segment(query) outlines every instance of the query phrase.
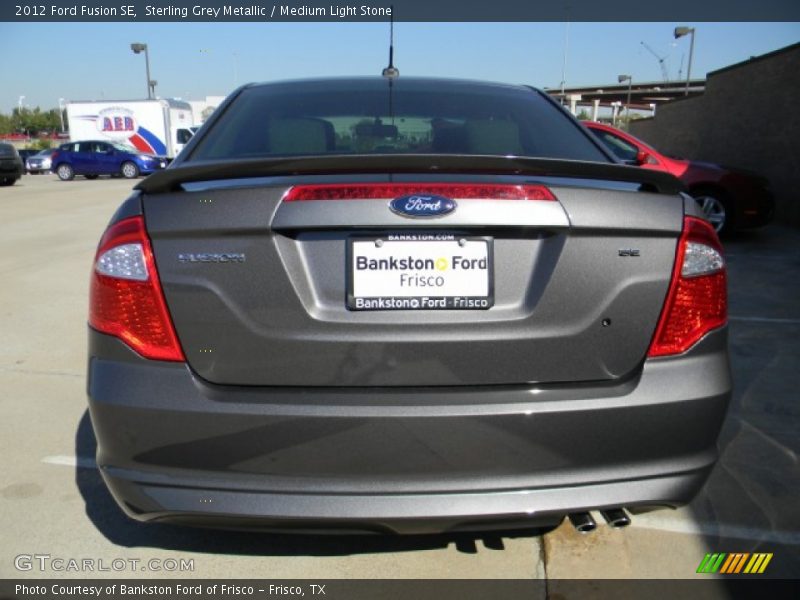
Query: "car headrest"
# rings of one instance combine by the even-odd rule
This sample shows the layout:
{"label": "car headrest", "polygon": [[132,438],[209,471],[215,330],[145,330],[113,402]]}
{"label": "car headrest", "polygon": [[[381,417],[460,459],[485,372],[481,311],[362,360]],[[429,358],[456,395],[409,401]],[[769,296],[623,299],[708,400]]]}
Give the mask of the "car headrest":
{"label": "car headrest", "polygon": [[321,119],[311,118],[282,118],[271,120],[267,130],[269,152],[275,154],[322,154],[335,148],[335,136],[333,125],[329,122]]}
{"label": "car headrest", "polygon": [[469,120],[464,124],[465,135],[470,152],[477,154],[496,154],[505,155],[522,153],[522,148],[518,126],[511,120]]}

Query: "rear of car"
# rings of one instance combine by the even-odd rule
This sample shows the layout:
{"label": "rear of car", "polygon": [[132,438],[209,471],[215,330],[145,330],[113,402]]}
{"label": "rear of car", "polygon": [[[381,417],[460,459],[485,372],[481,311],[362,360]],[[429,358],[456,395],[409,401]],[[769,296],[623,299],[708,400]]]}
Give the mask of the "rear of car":
{"label": "rear of car", "polygon": [[142,182],[115,214],[98,247],[91,287],[88,392],[101,472],[118,503],[132,518],[225,526],[385,532],[420,532],[538,524],[594,510],[643,509],[686,504],[701,487],[716,461],[716,440],[731,392],[726,339],[726,281],[721,249],[713,230],[673,176],[620,165],[547,95],[529,88],[440,80],[343,79],[246,86],[230,97],[172,165]]}
{"label": "rear of car", "polygon": [[24,166],[17,150],[12,144],[4,143],[0,143],[0,186],[9,186],[14,184],[21,177],[24,172]]}

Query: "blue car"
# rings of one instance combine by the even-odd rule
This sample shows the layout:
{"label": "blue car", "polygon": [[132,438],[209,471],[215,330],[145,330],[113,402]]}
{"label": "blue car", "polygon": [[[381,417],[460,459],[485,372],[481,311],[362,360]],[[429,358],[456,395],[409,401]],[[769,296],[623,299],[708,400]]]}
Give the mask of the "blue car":
{"label": "blue car", "polygon": [[73,179],[75,175],[82,175],[89,179],[94,179],[101,175],[121,175],[127,178],[136,178],[142,175],[147,175],[166,167],[166,158],[141,153],[130,147],[122,144],[103,141],[80,141],[64,144],[52,155],[51,168],[61,180],[67,181]]}

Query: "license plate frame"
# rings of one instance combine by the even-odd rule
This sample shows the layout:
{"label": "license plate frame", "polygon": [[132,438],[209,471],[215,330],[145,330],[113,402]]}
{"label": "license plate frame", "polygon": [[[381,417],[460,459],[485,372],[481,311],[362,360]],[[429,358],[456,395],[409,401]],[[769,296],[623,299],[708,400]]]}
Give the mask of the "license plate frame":
{"label": "license plate frame", "polygon": [[[472,310],[487,310],[494,305],[494,238],[490,236],[473,236],[448,233],[430,233],[418,234],[398,233],[381,235],[354,235],[347,238],[345,266],[347,287],[346,308],[352,311],[399,311]],[[364,250],[371,250],[389,260],[392,254],[385,251],[406,249],[404,254],[411,258],[407,251],[417,250],[417,258],[424,261],[431,258],[431,251],[434,247],[442,252],[432,252],[448,260],[448,267],[443,271],[437,266],[433,273],[442,277],[449,270],[454,275],[458,269],[453,269],[453,251],[459,249],[468,255],[467,260],[484,258],[486,262],[485,275],[486,279],[485,294],[470,294],[438,293],[432,288],[429,294],[412,295],[408,294],[356,295],[357,288],[375,287],[376,281],[360,286],[356,280],[356,258],[365,255]],[[464,290],[464,275],[459,274],[460,282],[451,281],[450,289],[456,288]],[[475,275],[484,270],[479,263],[471,262]],[[404,269],[408,275],[414,275],[414,269]],[[480,252],[481,243],[485,248],[485,252]]]}

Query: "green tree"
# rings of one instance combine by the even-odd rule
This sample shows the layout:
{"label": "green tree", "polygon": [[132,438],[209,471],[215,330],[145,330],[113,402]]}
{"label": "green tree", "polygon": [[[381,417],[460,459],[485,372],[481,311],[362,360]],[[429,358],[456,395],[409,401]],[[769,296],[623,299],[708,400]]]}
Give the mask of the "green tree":
{"label": "green tree", "polygon": [[8,115],[0,114],[0,135],[7,135],[13,133],[14,129],[12,119]]}
{"label": "green tree", "polygon": [[56,108],[44,111],[38,106],[32,109],[28,108],[15,108],[9,118],[4,115],[0,115],[0,133],[23,133],[33,137],[43,134],[47,134],[55,132],[60,129],[60,124],[59,109]]}

